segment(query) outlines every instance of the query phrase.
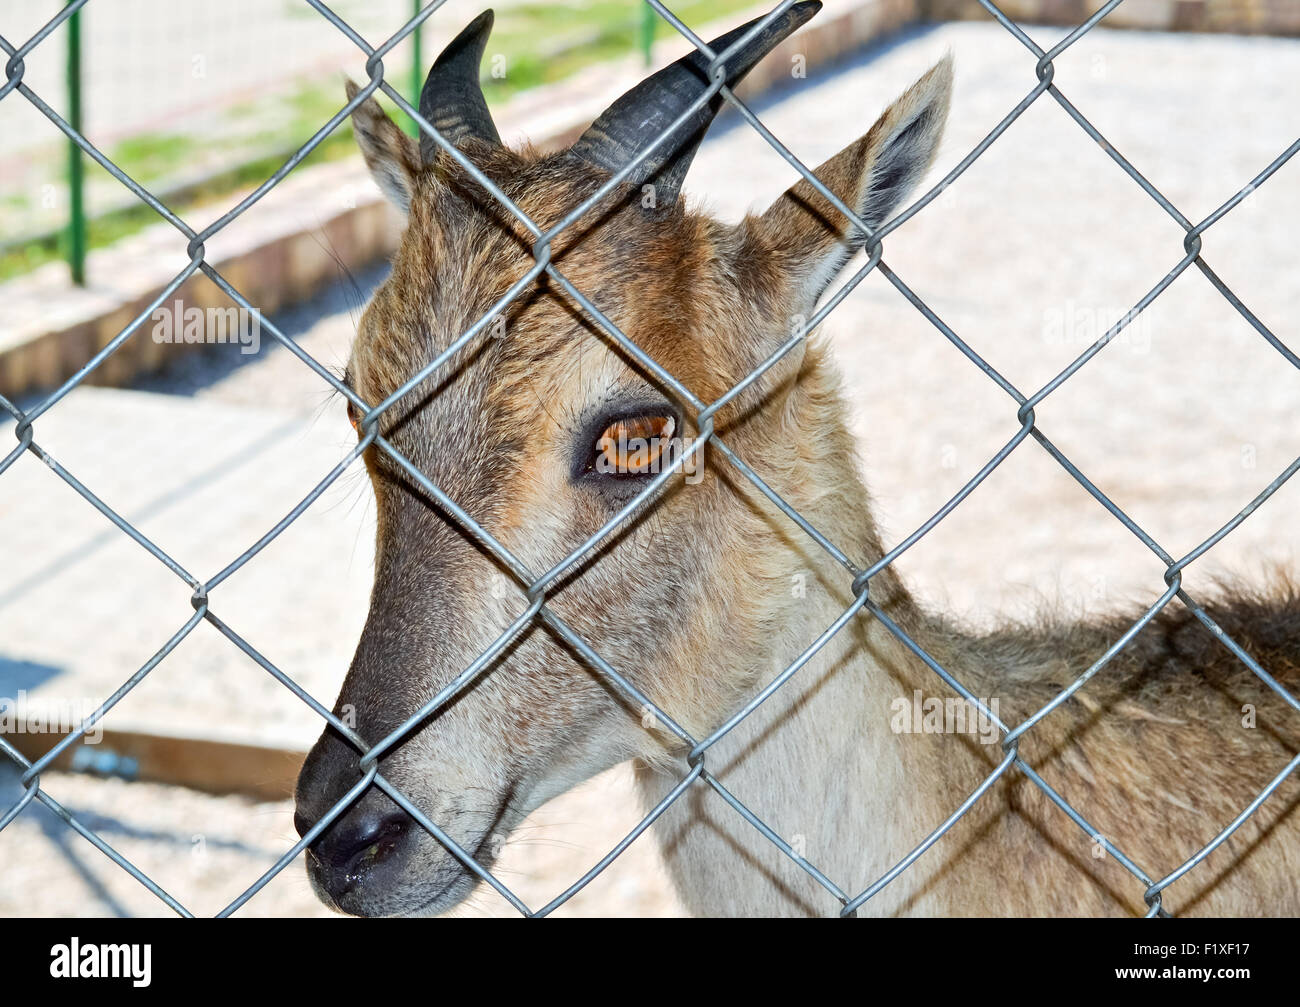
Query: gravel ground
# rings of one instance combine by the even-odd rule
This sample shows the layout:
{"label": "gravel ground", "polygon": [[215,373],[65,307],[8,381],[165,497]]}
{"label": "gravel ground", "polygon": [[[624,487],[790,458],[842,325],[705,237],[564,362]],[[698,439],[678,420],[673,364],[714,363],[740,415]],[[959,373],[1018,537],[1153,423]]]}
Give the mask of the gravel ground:
{"label": "gravel ground", "polygon": [[[1182,258],[1182,232],[1048,96],[1035,103],[945,195],[885,241],[885,260],[957,333],[1027,395],[1048,382]],[[1175,556],[1185,553],[1241,509],[1300,453],[1300,378],[1193,269],[1037,410],[1038,425],[1082,471]],[[202,572],[220,567],[290,508],[330,467],[348,436],[338,402],[326,403],[319,381],[282,350],[240,367],[198,362],[134,392],[79,391],[38,423],[38,436],[87,483]],[[1300,135],[1300,41],[1110,31],[1094,30],[1058,60],[1055,82],[1111,142],[1193,221],[1212,211]],[[163,642],[189,611],[169,575],[27,457],[8,474],[0,508],[0,551],[21,593],[0,594],[0,692],[52,679],[66,695],[112,687]],[[1163,588],[1161,564],[1031,440],[1016,450],[974,494],[897,562],[921,598],[977,624],[1051,607],[1087,613],[1151,602]],[[1016,406],[875,272],[830,317],[824,328],[845,370],[864,465],[891,545],[907,535],[958,490],[1017,431]],[[359,475],[338,487],[234,580],[221,600],[223,617],[328,704],[356,639],[369,578],[368,507]],[[955,24],[906,34],[854,64],[758,106],[766,124],[810,165],[865,131],[880,108],[949,47],[957,59],[956,99],[934,180],[958,162],[1036,82],[1032,57],[995,25]],[[290,807],[53,773],[46,785],[196,911],[214,911],[255,878],[291,841]],[[216,634],[196,632],[119,710],[122,724],[217,722],[226,734],[299,743],[317,730],[310,717]],[[161,908],[87,844],[29,811],[0,835],[0,914],[140,913]],[[1300,346],[1292,308],[1300,296],[1293,231],[1300,205],[1300,167],[1290,163],[1205,235],[1204,257],[1281,340]],[[534,906],[577,877],[637,820],[625,768],[541,809],[510,849],[504,876]],[[794,180],[789,167],[734,117],[720,123],[692,170],[691,187],[726,218],[763,206]],[[1273,568],[1295,569],[1299,542],[1292,516],[1300,491],[1291,483],[1186,573],[1194,595],[1226,573],[1256,582]],[[668,914],[680,911],[643,839],[566,909],[576,914]],[[284,321],[325,364],[341,365],[370,275]],[[320,913],[296,864],[243,910],[255,914]],[[218,431],[225,459],[262,445],[245,464],[218,466],[211,446]],[[489,892],[464,912],[497,914],[507,907]],[[15,792],[13,778],[0,775],[0,805]],[[1046,46],[1059,34],[1046,28],[1033,34]]]}

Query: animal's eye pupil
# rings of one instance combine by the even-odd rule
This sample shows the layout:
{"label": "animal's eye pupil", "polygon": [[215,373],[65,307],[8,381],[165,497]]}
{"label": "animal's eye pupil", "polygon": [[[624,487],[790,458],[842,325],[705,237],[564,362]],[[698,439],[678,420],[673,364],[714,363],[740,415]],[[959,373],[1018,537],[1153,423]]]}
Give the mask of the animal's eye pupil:
{"label": "animal's eye pupil", "polygon": [[671,465],[672,443],[676,430],[676,420],[670,416],[641,416],[619,419],[607,426],[595,444],[594,471],[611,476],[637,476],[658,474],[664,466]]}

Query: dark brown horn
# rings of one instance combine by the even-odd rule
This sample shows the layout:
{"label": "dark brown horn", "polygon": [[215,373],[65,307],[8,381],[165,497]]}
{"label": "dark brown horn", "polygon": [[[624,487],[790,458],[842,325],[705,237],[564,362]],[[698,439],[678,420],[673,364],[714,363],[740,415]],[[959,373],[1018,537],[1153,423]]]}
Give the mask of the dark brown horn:
{"label": "dark brown horn", "polygon": [[[706,58],[698,49],[646,79],[614,102],[570,148],[571,155],[613,174],[624,167],[687,110],[710,85]],[[724,99],[719,92],[633,170],[626,180],[633,185],[654,184],[656,205],[665,207],[675,203],[693,156]],[[822,6],[820,0],[795,3],[725,62],[726,82],[731,87],[777,45],[816,14]],[[715,54],[721,54],[763,19],[757,18],[708,43]]]}
{"label": "dark brown horn", "polygon": [[[501,141],[488,109],[479,81],[480,65],[494,21],[494,12],[488,9],[475,18],[442,52],[431,68],[421,93],[418,112],[452,144],[469,135],[499,145]],[[433,138],[422,131],[420,139],[421,160],[426,164],[431,163],[440,148]]]}

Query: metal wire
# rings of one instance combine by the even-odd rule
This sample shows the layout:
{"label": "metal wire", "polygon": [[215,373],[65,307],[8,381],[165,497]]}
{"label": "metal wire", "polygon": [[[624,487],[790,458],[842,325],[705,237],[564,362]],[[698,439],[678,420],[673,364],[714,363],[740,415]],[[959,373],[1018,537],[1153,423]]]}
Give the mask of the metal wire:
{"label": "metal wire", "polygon": [[[18,445],[0,460],[0,475],[29,450],[112,523],[179,578],[190,590],[194,614],[76,730],[34,763],[0,737],[0,751],[21,768],[22,797],[0,816],[0,831],[38,800],[177,913],[190,916],[186,907],[52,798],[41,785],[41,774],[161,663],[201,620],[209,623],[356,747],[362,779],[293,846],[218,915],[234,913],[301,853],[370,785],[380,788],[466,867],[527,916],[546,916],[584,888],[694,784],[708,786],[759,833],[826,890],[841,916],[852,915],[923,856],[1004,774],[1016,769],[1138,881],[1150,915],[1169,915],[1161,894],[1236,831],[1300,766],[1298,755],[1214,838],[1170,874],[1156,880],[1095,829],[1086,817],[1048,785],[1019,753],[1020,740],[1098,673],[1175,597],[1267,686],[1299,713],[1300,702],[1228,636],[1182,587],[1181,571],[1229,534],[1300,469],[1299,457],[1240,512],[1180,559],[1171,555],[1080,471],[1036,424],[1035,407],[1099,354],[1188,267],[1195,265],[1243,318],[1293,367],[1300,361],[1234,294],[1202,257],[1202,236],[1300,150],[1299,139],[1202,221],[1192,223],[1112,145],[1054,84],[1054,60],[1121,3],[1111,0],[1046,52],[990,0],[979,2],[1030,54],[1036,82],[1021,101],[942,180],[888,221],[873,229],[827,189],[723,82],[723,63],[748,40],[716,54],[659,0],[645,2],[708,59],[709,88],[655,142],[660,143],[697,109],[720,93],[765,140],[866,237],[867,260],[796,334],[716,401],[706,404],[631,340],[562,274],[551,258],[551,243],[624,180],[655,148],[647,149],[547,231],[531,219],[410,105],[386,79],[383,57],[446,2],[432,1],[379,47],[373,47],[321,0],[306,1],[365,55],[368,83],[259,187],[203,229],[195,230],[69,125],[24,82],[25,57],[88,0],[74,0],[18,48],[0,35],[7,62],[0,100],[19,94],[126,188],[187,238],[188,261],[155,299],[58,389],[27,411],[0,396],[0,407],[15,418]],[[546,603],[581,560],[644,510],[653,495],[686,461],[659,476],[580,546],[547,571],[531,571],[379,433],[379,419],[473,340],[523,291],[545,272],[639,366],[676,394],[693,413],[700,435],[689,450],[699,453],[708,443],[845,570],[855,601],[733,717],[703,739],[693,737],[605,660]],[[366,403],[264,316],[205,260],[205,243],[274,188],[362,102],[377,91],[383,92],[533,235],[534,266],[452,344],[379,404]],[[195,272],[202,272],[295,356],[361,411],[359,443],[303,500],[226,567],[204,581],[189,572],[46,453],[36,439],[35,423],[118,349]],[[371,746],[214,613],[209,594],[293,523],[359,456],[372,447],[387,454],[514,579],[520,590],[520,611],[506,630],[451,682],[389,735]],[[1186,234],[1181,255],[1122,319],[1041,388],[1027,396],[974,351],[883,261],[883,240],[955,182],[1024,111],[1047,93]],[[873,270],[878,270],[934,327],[1015,403],[1016,433],[951,499],[877,561],[861,568],[746,465],[713,429],[715,413],[799,344]],[[513,640],[539,621],[552,628],[599,676],[689,747],[688,771],[660,803],[597,863],[548,904],[532,910],[379,773],[379,758],[468,687]],[[946,517],[1010,455],[1031,437],[1165,565],[1164,588],[1141,616],[1083,673],[1022,723],[1008,727],[870,598],[870,581]],[[852,895],[807,860],[708,771],[707,752],[793,677],[852,619],[873,617],[1002,732],[1002,759],[970,795],[915,848],[864,890]],[[754,35],[795,2],[782,0],[753,31]]]}

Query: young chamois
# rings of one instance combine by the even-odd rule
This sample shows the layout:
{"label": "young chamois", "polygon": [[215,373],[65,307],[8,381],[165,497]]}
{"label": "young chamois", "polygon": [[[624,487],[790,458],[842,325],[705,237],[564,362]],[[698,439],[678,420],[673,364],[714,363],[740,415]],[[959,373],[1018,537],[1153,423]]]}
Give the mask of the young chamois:
{"label": "young chamois", "polygon": [[[615,341],[551,275],[542,274],[453,358],[376,420],[382,436],[537,575],[553,567],[649,485],[660,465],[698,435],[697,414]],[[545,604],[604,660],[698,740],[721,726],[853,603],[851,577],[706,441],[702,469],[672,476],[620,528],[547,589]],[[851,897],[883,874],[955,810],[1003,758],[1000,734],[938,733],[898,721],[920,689],[927,698],[953,694],[874,614],[859,611],[808,664],[704,755],[707,770]],[[682,206],[680,183],[721,98],[715,94],[550,248],[554,268],[703,403],[714,402],[788,340],[865,238],[804,180],[762,213],[730,226]],[[1019,756],[1154,880],[1172,871],[1226,827],[1297,753],[1300,717],[1175,600],[1086,685],[1020,739]],[[623,760],[633,760],[648,809],[689,772],[686,744],[612,685],[552,626],[538,617],[470,683],[381,758],[382,775],[485,867],[514,827],[540,804]],[[534,266],[534,236],[432,138],[408,139],[370,98],[352,112],[358,142],[376,181],[408,219],[391,271],[362,316],[345,379],[368,404],[382,401],[458,338]],[[335,708],[369,744],[384,738],[472,663],[529,605],[511,577],[386,452],[372,445],[365,456],[378,511],[376,570],[368,619]],[[861,908],[864,913],[946,915],[1143,914],[1145,887],[1013,765],[943,839]],[[705,59],[695,52],[629,90],[567,151],[546,155],[503,147],[477,82],[492,15],[483,13],[436,61],[421,96],[420,114],[544,230],[565,217],[697,102],[709,85]],[[864,569],[884,555],[828,348],[807,338],[714,416],[715,432],[779,494]],[[1138,616],[974,634],[922,610],[888,566],[869,580],[871,602],[1012,726],[1031,716],[1108,650]],[[438,914],[462,902],[478,879],[374,785],[310,844],[307,872],[325,903],[355,915]],[[653,826],[683,903],[696,914],[832,915],[842,906],[704,784],[697,781]],[[1300,915],[1300,815],[1291,778],[1216,851],[1162,894],[1160,908],[1178,913]],[[930,166],[946,120],[953,70],[945,59],[909,88],[865,134],[818,168],[817,177],[872,227],[890,218]],[[1234,596],[1208,606],[1208,615],[1294,694],[1300,681],[1300,603],[1289,588],[1272,597]],[[328,728],[308,757],[298,784],[296,824],[303,835],[361,779],[357,751]],[[817,2],[794,4],[726,61],[730,84],[817,11]],[[753,22],[709,44],[720,53],[750,32]]]}

